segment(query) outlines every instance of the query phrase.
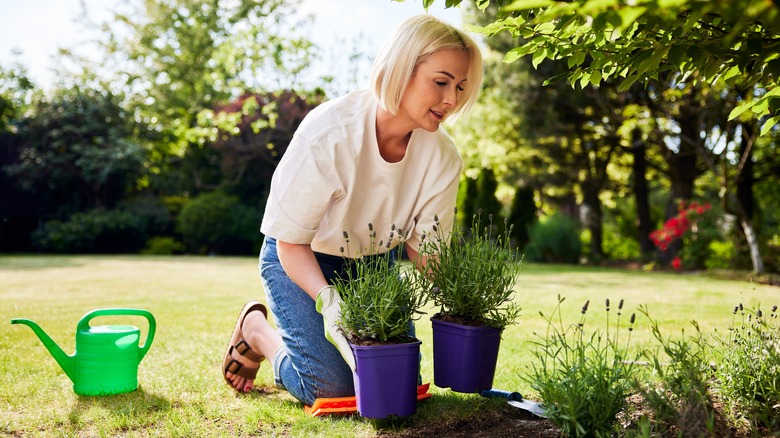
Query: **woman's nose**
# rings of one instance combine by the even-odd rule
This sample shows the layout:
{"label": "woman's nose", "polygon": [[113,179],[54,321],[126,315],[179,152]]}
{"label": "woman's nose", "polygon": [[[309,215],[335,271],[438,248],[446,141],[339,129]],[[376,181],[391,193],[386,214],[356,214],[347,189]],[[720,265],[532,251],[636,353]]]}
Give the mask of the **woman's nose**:
{"label": "woman's nose", "polygon": [[447,90],[444,95],[444,103],[450,106],[450,107],[454,107],[457,105],[458,95],[456,87],[451,87],[453,88],[447,88]]}

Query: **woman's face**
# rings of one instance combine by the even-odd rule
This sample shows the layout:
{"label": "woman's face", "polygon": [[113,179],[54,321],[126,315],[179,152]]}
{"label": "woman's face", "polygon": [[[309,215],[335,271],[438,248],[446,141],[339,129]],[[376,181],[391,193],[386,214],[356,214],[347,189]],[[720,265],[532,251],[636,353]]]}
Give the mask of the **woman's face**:
{"label": "woman's face", "polygon": [[453,109],[457,106],[467,75],[469,64],[469,57],[466,51],[458,49],[444,49],[433,53],[427,59],[417,66],[403,95],[400,102],[398,115],[408,118],[415,128],[422,128],[430,132],[435,132]]}

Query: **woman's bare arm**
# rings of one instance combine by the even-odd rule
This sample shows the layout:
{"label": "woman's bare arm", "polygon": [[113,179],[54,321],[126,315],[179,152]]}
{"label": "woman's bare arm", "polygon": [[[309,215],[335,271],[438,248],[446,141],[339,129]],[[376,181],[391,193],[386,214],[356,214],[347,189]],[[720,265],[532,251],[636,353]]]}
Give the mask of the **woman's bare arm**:
{"label": "woman's bare arm", "polygon": [[278,257],[287,275],[313,299],[316,300],[318,292],[328,284],[315,257],[314,253],[310,245],[304,244],[295,244],[279,241],[277,243]]}

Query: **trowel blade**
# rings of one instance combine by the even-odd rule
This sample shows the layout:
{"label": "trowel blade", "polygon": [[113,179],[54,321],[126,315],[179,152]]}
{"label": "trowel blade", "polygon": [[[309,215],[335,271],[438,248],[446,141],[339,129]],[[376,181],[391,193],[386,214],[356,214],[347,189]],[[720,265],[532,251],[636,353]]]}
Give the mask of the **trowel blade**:
{"label": "trowel blade", "polygon": [[540,403],[531,401],[524,399],[520,401],[511,400],[507,402],[512,406],[531,412],[533,414],[542,418],[547,418],[546,413],[543,407]]}

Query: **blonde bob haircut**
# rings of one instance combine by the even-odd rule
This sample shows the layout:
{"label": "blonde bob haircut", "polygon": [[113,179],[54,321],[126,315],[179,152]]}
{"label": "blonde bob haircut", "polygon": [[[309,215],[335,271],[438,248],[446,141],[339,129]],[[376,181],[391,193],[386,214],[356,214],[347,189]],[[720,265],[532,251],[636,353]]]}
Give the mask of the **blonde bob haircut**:
{"label": "blonde bob haircut", "polygon": [[385,42],[374,60],[371,72],[371,87],[382,107],[393,115],[397,114],[401,99],[417,67],[436,51],[448,49],[460,49],[468,52],[469,62],[467,77],[457,103],[451,114],[456,116],[464,114],[478,98],[483,80],[483,64],[481,52],[476,44],[469,36],[450,25],[430,15],[422,14],[406,19]]}

